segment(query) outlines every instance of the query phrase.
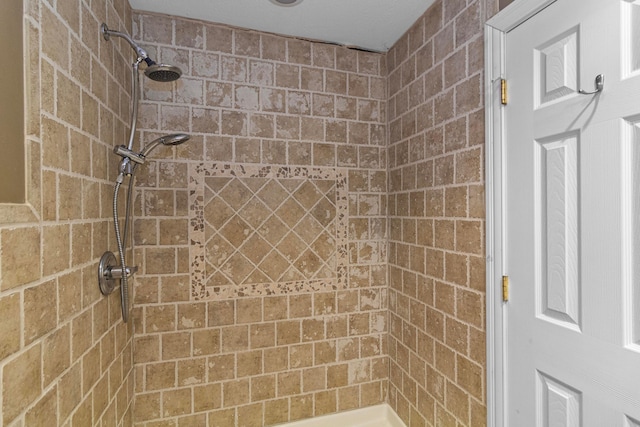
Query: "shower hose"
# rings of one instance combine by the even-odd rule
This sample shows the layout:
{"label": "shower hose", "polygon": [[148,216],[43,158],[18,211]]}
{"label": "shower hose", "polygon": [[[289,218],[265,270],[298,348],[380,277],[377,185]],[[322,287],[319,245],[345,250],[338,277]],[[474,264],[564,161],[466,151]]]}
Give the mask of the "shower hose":
{"label": "shower hose", "polygon": [[[131,207],[131,199],[137,162],[131,166],[129,177],[125,209],[124,233],[121,236],[118,209],[118,197],[120,188],[124,179],[124,168],[120,173],[115,184],[113,200],[113,205],[114,227],[122,271],[122,275],[120,288],[122,316],[124,322],[128,322],[129,312],[128,276],[126,268],[126,240],[128,235]],[[136,61],[132,64],[131,72],[132,80],[132,97],[131,126],[127,148],[131,150],[133,146],[137,125],[137,121],[139,90],[138,71],[142,58],[138,57]]]}
{"label": "shower hose", "polygon": [[113,202],[114,229],[117,243],[122,271],[121,284],[120,288],[122,317],[125,323],[128,321],[129,309],[128,277],[126,263],[127,238],[129,229],[129,223],[131,215],[131,201],[136,165],[134,165],[129,178],[125,207],[124,231],[121,235],[118,208],[118,198],[123,179],[119,177],[115,184]]}

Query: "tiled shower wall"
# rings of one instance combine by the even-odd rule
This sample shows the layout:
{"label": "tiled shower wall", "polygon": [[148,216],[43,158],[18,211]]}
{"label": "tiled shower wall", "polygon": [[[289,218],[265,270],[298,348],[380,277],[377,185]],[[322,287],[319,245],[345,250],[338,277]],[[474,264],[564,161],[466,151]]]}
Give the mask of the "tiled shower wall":
{"label": "tiled shower wall", "polygon": [[185,74],[173,84],[145,82],[140,129],[142,140],[149,141],[163,133],[186,132],[193,138],[181,147],[157,149],[140,174],[135,226],[136,261],[143,267],[135,288],[135,325],[136,425],[153,425],[162,418],[164,425],[263,426],[384,402],[388,386],[386,234],[386,66],[382,55],[195,21],[148,14],[134,15],[134,36],[161,61],[179,65]]}
{"label": "tiled shower wall", "polygon": [[390,380],[389,401],[407,425],[482,426],[486,424],[485,367],[484,185],[483,176],[484,141],[483,88],[483,50],[482,23],[495,7],[494,2],[475,0],[438,0],[395,45],[388,53],[389,171],[389,219],[390,223],[389,270],[389,334]]}
{"label": "tiled shower wall", "polygon": [[109,149],[125,138],[129,112],[129,65],[132,55],[128,46],[103,41],[99,33],[99,24],[104,21],[114,28],[130,31],[131,11],[127,0],[91,1],[51,1],[25,0],[26,135],[28,166],[27,204],[23,205],[0,205],[0,319],[1,425],[52,426],[129,426],[132,421],[133,381],[131,328],[121,321],[119,296],[117,292],[106,298],[100,294],[96,278],[98,259],[105,250],[114,248],[111,241],[111,199],[114,164]]}
{"label": "tiled shower wall", "polygon": [[[210,425],[262,425],[368,405],[384,400],[390,377],[389,401],[409,425],[484,425],[484,306],[482,172],[481,22],[494,11],[477,0],[437,2],[386,56],[189,21],[149,15],[135,16],[133,34],[161,58],[186,69],[185,79],[174,85],[146,84],[141,137],[145,142],[164,132],[187,131],[195,135],[187,146],[157,152],[138,178],[143,190],[137,202],[136,256],[143,268],[136,290],[137,423],[162,418],[167,425],[202,424],[208,416]],[[0,329],[3,339],[0,349],[2,425],[131,425],[133,416],[132,348],[129,328],[120,321],[119,295],[100,297],[95,280],[95,266],[104,249],[113,248],[110,205],[115,162],[110,148],[125,141],[129,109],[129,48],[121,42],[103,42],[97,31],[100,22],[130,33],[131,13],[126,0],[99,2],[26,0],[28,203],[24,206],[0,205]],[[386,139],[389,143],[390,289],[386,279]],[[387,351],[386,306],[390,306],[390,345]]]}

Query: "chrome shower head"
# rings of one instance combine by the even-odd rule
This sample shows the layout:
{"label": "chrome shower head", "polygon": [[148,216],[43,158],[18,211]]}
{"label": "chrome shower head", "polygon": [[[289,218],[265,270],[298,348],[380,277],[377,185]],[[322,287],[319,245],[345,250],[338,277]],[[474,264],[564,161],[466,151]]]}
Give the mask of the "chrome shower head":
{"label": "chrome shower head", "polygon": [[158,138],[158,139],[161,144],[169,146],[172,145],[179,145],[185,142],[189,139],[190,139],[190,135],[186,134],[171,134]]}
{"label": "chrome shower head", "polygon": [[165,64],[159,64],[153,62],[146,68],[144,72],[146,76],[155,81],[164,82],[169,82],[174,81],[180,78],[182,71],[176,66]]}
{"label": "chrome shower head", "polygon": [[143,148],[140,154],[141,156],[146,157],[148,154],[150,152],[159,145],[161,144],[166,146],[179,145],[185,142],[190,139],[190,135],[184,134],[170,134],[158,138],[153,141]]}
{"label": "chrome shower head", "polygon": [[165,82],[170,82],[176,80],[181,76],[182,72],[178,67],[166,64],[158,64],[149,57],[147,52],[134,41],[128,34],[112,30],[109,29],[105,23],[102,23],[100,29],[104,39],[108,41],[112,35],[125,39],[134,50],[138,56],[139,60],[144,60],[148,66],[145,70],[145,75],[154,81]]}

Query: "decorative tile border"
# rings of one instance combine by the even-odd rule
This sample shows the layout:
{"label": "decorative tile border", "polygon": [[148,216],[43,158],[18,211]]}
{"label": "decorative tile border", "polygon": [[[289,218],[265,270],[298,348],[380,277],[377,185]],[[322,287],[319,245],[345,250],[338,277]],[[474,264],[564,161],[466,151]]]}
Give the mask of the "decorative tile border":
{"label": "decorative tile border", "polygon": [[[328,167],[284,167],[219,163],[206,164],[202,163],[189,165],[189,193],[190,225],[189,229],[190,251],[191,297],[195,300],[221,300],[245,296],[254,296],[277,295],[317,291],[343,289],[347,287],[348,238],[348,214],[347,175],[345,170]],[[333,255],[335,259],[335,277],[290,281],[234,284],[224,285],[213,283],[208,277],[206,255],[207,226],[205,222],[206,187],[205,180],[210,177],[231,178],[265,178],[279,180],[295,179],[335,181],[335,213],[334,224],[335,234],[334,239],[336,247]]]}

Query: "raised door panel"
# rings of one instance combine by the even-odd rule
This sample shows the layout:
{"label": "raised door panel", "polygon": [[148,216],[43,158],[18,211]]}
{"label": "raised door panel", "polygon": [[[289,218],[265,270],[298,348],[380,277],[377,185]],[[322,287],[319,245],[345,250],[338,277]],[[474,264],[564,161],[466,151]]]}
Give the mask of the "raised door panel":
{"label": "raised door panel", "polygon": [[551,137],[537,143],[535,149],[535,157],[538,167],[534,168],[538,211],[535,237],[537,251],[536,262],[538,264],[536,282],[537,312],[538,318],[579,331],[580,325],[580,256],[579,225],[579,177],[578,173],[579,155],[579,137],[577,133],[571,134]]}
{"label": "raised door panel", "polygon": [[579,391],[539,371],[538,370],[536,386],[537,388],[536,398],[537,402],[536,407],[536,427],[580,427],[582,414],[582,397]]}

